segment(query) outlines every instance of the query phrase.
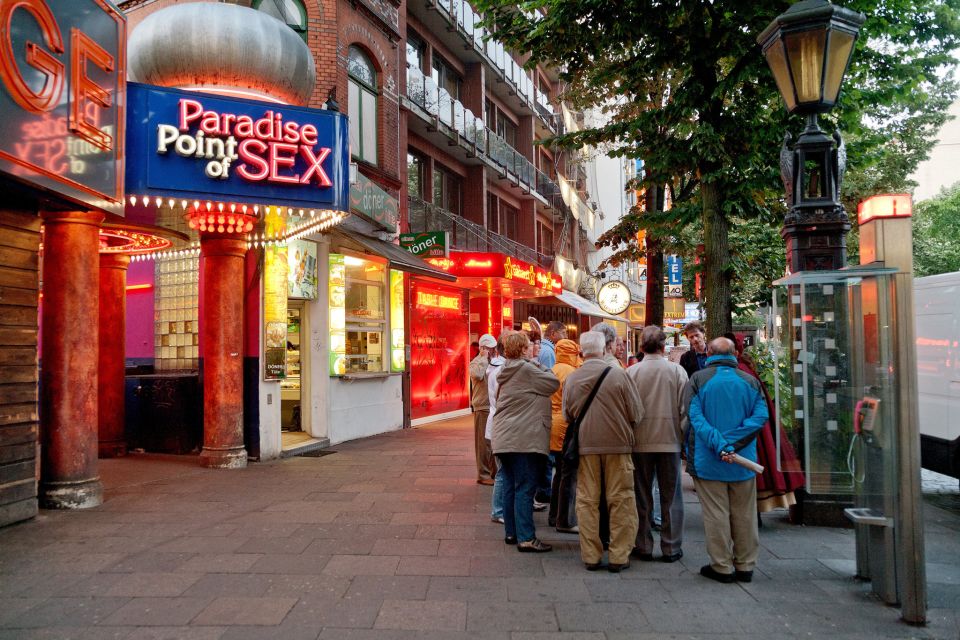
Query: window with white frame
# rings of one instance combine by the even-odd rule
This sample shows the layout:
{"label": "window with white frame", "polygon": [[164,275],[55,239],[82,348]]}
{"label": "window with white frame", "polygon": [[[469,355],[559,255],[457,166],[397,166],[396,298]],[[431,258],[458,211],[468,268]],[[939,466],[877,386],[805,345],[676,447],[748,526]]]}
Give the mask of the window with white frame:
{"label": "window with white frame", "polygon": [[354,158],[372,164],[377,164],[377,99],[378,95],[377,72],[372,62],[365,52],[356,46],[350,46],[347,65],[349,85],[349,109],[351,153]]}

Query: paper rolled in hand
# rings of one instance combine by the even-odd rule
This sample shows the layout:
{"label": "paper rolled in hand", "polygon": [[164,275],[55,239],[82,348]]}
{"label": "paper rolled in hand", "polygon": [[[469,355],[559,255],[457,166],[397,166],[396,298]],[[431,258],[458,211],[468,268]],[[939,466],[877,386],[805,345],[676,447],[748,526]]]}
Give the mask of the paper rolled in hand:
{"label": "paper rolled in hand", "polygon": [[733,453],[728,456],[731,462],[738,464],[759,474],[764,473],[764,467],[761,465],[739,455],[740,454]]}
{"label": "paper rolled in hand", "polygon": [[538,333],[542,336],[542,329],[540,324],[538,320],[532,316],[528,316],[528,322],[530,326],[531,331]]}

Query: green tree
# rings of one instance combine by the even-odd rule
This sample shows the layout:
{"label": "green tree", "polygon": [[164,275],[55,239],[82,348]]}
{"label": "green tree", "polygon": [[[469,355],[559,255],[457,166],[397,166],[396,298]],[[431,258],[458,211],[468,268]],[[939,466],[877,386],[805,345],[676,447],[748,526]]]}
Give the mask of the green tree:
{"label": "green tree", "polygon": [[[732,225],[774,225],[783,208],[777,163],[783,132],[800,132],[800,119],[788,120],[755,39],[770,20],[790,6],[788,0],[686,0],[659,2],[652,0],[526,0],[476,0],[492,32],[511,47],[531,54],[530,63],[560,64],[567,89],[563,97],[579,109],[600,108],[610,119],[605,125],[560,136],[553,142],[570,147],[608,145],[613,155],[643,158],[647,170],[643,185],[670,185],[674,206],[669,212],[631,212],[619,227],[599,239],[625,256],[640,253],[631,245],[637,228],[652,229],[665,251],[691,244],[681,232],[693,224],[705,247],[703,268],[709,333],[714,336],[730,329],[735,275],[752,272],[750,262],[734,259]],[[868,15],[834,120],[847,135],[849,173],[871,169],[883,175],[909,175],[908,166],[927,153],[926,143],[943,121],[943,112],[955,94],[955,85],[941,70],[956,62],[950,53],[957,44],[958,0],[855,0],[847,5]],[[884,182],[863,180],[865,191]],[[904,154],[895,145],[904,145],[917,154]],[[892,156],[899,152],[905,156],[900,167]]]}
{"label": "green tree", "polygon": [[916,204],[914,208],[913,226],[914,258],[914,276],[921,277],[960,270],[960,182],[943,191],[934,198]]}

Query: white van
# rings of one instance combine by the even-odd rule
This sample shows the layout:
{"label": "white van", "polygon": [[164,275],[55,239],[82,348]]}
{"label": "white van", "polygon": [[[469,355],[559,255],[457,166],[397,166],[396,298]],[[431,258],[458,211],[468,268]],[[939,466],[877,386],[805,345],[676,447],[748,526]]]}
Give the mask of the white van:
{"label": "white van", "polygon": [[919,418],[921,437],[922,467],[960,479],[960,272],[956,272],[914,279],[917,362],[918,366]]}

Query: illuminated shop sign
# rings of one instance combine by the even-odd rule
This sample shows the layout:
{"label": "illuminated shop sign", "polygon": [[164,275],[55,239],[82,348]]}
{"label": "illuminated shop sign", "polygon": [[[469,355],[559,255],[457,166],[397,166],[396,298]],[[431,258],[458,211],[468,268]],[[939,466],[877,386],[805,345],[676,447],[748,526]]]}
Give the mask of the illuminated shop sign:
{"label": "illuminated shop sign", "polygon": [[130,83],[128,91],[129,113],[128,148],[132,159],[127,170],[127,188],[129,192],[189,199],[199,197],[322,209],[349,211],[349,150],[347,118],[339,113],[236,99]]}
{"label": "illuminated shop sign", "polygon": [[552,294],[560,294],[562,290],[562,280],[561,276],[515,258],[497,253],[482,253],[452,252],[449,258],[425,258],[427,262],[441,270],[460,277],[499,277],[512,281],[529,285],[546,291]]}
{"label": "illuminated shop sign", "polygon": [[450,248],[449,232],[443,231],[432,231],[432,232],[400,234],[399,239],[400,246],[404,248],[412,254],[422,258],[429,257],[445,257],[449,256]]}
{"label": "illuminated shop sign", "polygon": [[417,305],[421,306],[460,311],[461,306],[461,297],[456,295],[446,295],[435,293],[431,293],[420,291],[417,294]]}
{"label": "illuminated shop sign", "polygon": [[125,56],[125,19],[110,3],[103,0],[5,0],[0,3],[0,170],[37,186],[95,208],[122,214],[123,191]]}
{"label": "illuminated shop sign", "polygon": [[401,372],[405,370],[406,364],[406,351],[404,305],[404,272],[397,270],[390,270],[390,309],[391,353],[390,366],[392,372]]}
{"label": "illuminated shop sign", "polygon": [[346,324],[345,315],[346,277],[345,256],[340,254],[329,254],[329,341],[329,361],[330,375],[344,375],[347,369],[346,346]]}

